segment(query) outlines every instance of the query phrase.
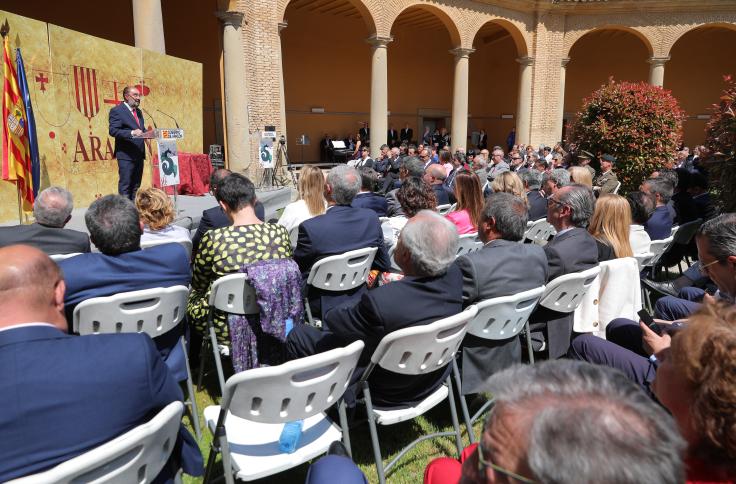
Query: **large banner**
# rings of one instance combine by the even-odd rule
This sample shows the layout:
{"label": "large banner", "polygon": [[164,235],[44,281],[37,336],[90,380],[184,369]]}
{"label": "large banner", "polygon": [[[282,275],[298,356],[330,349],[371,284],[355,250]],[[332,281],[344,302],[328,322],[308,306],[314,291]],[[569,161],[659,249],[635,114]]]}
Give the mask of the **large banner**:
{"label": "large banner", "polygon": [[[140,90],[146,128],[175,128],[175,121],[186,131],[186,137],[178,142],[178,151],[202,153],[202,64],[105,40],[50,24],[0,11],[0,24],[6,19],[10,26],[10,46],[13,52],[19,47],[23,55],[36,120],[41,166],[40,190],[55,184],[72,191],[76,208],[87,206],[97,197],[117,192],[118,171],[114,153],[114,139],[108,135],[108,111],[122,101],[122,89],[127,85],[134,85]],[[17,220],[17,195],[13,184],[0,181],[0,222]],[[146,163],[143,178],[143,186],[151,184],[151,161],[157,150],[155,140],[147,140]]]}

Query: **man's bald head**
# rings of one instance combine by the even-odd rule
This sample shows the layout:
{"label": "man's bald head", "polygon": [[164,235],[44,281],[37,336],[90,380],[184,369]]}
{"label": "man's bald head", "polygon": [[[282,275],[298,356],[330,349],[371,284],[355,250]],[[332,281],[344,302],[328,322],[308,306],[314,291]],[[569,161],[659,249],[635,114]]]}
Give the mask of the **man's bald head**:
{"label": "man's bald head", "polygon": [[428,166],[426,171],[429,175],[435,179],[442,181],[446,178],[446,170],[442,165],[438,164],[433,164]]}
{"label": "man's bald head", "polygon": [[35,248],[23,245],[14,245],[0,249],[0,327],[7,327],[30,322],[48,322],[66,331],[67,326],[63,311],[64,284],[61,270],[46,254]]}

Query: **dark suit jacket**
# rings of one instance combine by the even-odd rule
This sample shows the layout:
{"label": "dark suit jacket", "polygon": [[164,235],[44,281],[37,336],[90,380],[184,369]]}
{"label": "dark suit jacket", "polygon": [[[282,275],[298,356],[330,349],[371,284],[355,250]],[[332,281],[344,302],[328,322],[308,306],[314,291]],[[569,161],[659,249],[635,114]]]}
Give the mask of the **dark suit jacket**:
{"label": "dark suit jacket", "polygon": [[[336,205],[327,209],[326,213],[302,222],[299,227],[297,247],[294,252],[294,259],[298,264],[305,282],[314,263],[327,256],[341,254],[348,251],[369,247],[378,247],[372,268],[384,271],[390,270],[390,260],[383,242],[383,233],[376,213],[368,209]],[[364,285],[357,289],[344,292],[331,292],[319,290],[311,286],[306,289],[313,316],[317,317],[344,300],[351,298],[366,290]]]}
{"label": "dark suit jacket", "polygon": [[645,230],[649,235],[652,240],[661,240],[670,237],[673,224],[671,214],[666,205],[662,205],[664,206],[656,207],[649,219],[644,225]]}
{"label": "dark suit jacket", "polygon": [[713,203],[709,193],[705,193],[692,197],[692,200],[696,209],[697,217],[703,219],[701,220],[706,221],[717,216],[717,211]]}
{"label": "dark suit jacket", "polygon": [[[40,472],[96,447],[147,421],[168,404],[183,398],[181,390],[164,365],[149,337],[142,334],[96,335],[79,337],[67,335],[52,326],[25,326],[0,332],[0,365],[3,369],[3,376],[0,380],[0,435],[0,482]],[[188,474],[202,475],[202,458],[196,442],[182,425],[170,462],[175,467],[178,460]],[[173,478],[172,468],[167,465],[158,478]]]}
{"label": "dark suit jacket", "polygon": [[394,144],[397,141],[398,137],[398,132],[395,130],[389,130],[391,129],[387,130],[387,144],[390,146]]}
{"label": "dark suit jacket", "polygon": [[413,129],[411,128],[405,129],[407,128],[402,128],[400,132],[400,141],[409,143],[413,138]]}
{"label": "dark suit jacket", "polygon": [[433,184],[431,186],[436,196],[437,200],[437,205],[449,204],[450,202],[449,192],[448,191],[443,184]]}
{"label": "dark suit jacket", "polygon": [[371,158],[369,157],[364,160],[360,159],[359,158],[354,166],[358,169],[365,167],[366,168],[373,168],[375,163],[375,161]]}
{"label": "dark suit jacket", "polygon": [[387,192],[385,197],[387,202],[387,216],[391,217],[404,215],[403,210],[398,200],[397,195],[398,188],[395,188]]}
{"label": "dark suit jacket", "polygon": [[[192,240],[193,247],[192,254],[192,261],[198,250],[200,241],[203,235],[209,230],[222,227],[229,226],[231,223],[222,209],[218,204],[217,206],[203,211],[197,230]],[[265,208],[261,202],[257,200],[255,207],[255,215],[263,222],[265,222]]]}
{"label": "dark suit jacket", "polygon": [[[594,238],[584,228],[574,228],[552,238],[543,248],[548,260],[548,281],[552,281],[559,276],[588,269],[598,264],[598,247]],[[531,314],[530,323],[545,323],[548,337],[547,342],[550,359],[558,358],[566,353],[568,349],[572,332],[573,314],[556,312],[540,306]]]}
{"label": "dark suit jacket", "polygon": [[371,192],[366,192],[362,193],[358,193],[351,204],[352,208],[365,208],[373,210],[380,217],[385,217],[387,212],[387,201],[384,197]]}
{"label": "dark suit jacket", "polygon": [[[365,292],[357,303],[353,302],[342,304],[327,312],[324,319],[328,331],[336,336],[345,345],[357,340],[364,340],[365,346],[358,365],[364,367],[369,363],[370,358],[383,336],[400,329],[427,324],[461,312],[462,277],[457,267],[453,264],[445,275],[433,278],[406,277],[399,281]],[[375,368],[369,380],[373,402],[380,405],[417,402],[425,398],[441,384],[449,367],[421,376],[407,376],[389,372],[381,368]]]}
{"label": "dark suit jacket", "polygon": [[20,225],[8,227],[0,227],[0,247],[18,244],[25,244],[35,247],[49,255],[90,252],[90,242],[89,237],[86,233],[69,229],[50,227],[36,223],[28,225]]}
{"label": "dark suit jacket", "polygon": [[[459,257],[456,263],[463,274],[463,308],[487,299],[515,294],[543,286],[547,280],[548,263],[543,248],[534,244],[525,244],[504,240],[494,240],[485,245],[481,250]],[[521,361],[521,348],[519,336],[506,340],[496,341],[488,340],[468,334],[464,339],[462,357],[462,390],[464,394],[488,391],[485,382],[492,374]]]}
{"label": "dark suit jacket", "polygon": [[527,198],[529,207],[528,212],[528,221],[535,221],[546,217],[547,213],[547,199],[541,194],[539,190],[532,190],[527,193]]}
{"label": "dark suit jacket", "polygon": [[111,109],[109,115],[109,135],[115,137],[115,144],[114,149],[116,158],[124,160],[137,161],[145,159],[145,144],[143,138],[132,138],[131,131],[137,129],[146,130],[143,116],[141,110],[137,108],[137,112],[140,123],[140,127],[125,103],[121,103]]}

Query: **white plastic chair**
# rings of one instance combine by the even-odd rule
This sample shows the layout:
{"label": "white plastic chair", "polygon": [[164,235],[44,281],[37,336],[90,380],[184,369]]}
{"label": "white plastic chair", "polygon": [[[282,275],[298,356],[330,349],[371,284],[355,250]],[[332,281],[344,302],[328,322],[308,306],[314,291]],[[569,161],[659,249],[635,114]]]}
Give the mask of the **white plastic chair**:
{"label": "white plastic chair", "polygon": [[175,401],[165,407],[147,423],[138,426],[108,442],[96,448],[60,464],[44,472],[9,481],[9,483],[18,484],[127,483],[135,483],[144,484],[152,482],[167,462],[175,445],[179,430],[183,408],[182,402]]}
{"label": "white plastic chair", "polygon": [[[667,247],[666,252],[672,251],[675,246],[688,246],[704,221],[699,218],[695,220],[681,225],[682,226],[673,227],[671,234],[673,241],[671,245]],[[682,266],[683,258],[687,258],[687,254],[678,261],[678,269],[681,275],[683,273]],[[686,249],[682,251],[686,253]],[[667,268],[665,269],[668,273]]]}
{"label": "white plastic chair", "polygon": [[[334,292],[341,292],[357,288],[365,283],[378,248],[370,247],[346,252],[341,254],[326,257],[316,262],[312,267],[307,279],[307,284],[322,290]],[[304,304],[307,309],[307,316],[310,324],[315,325],[307,297]]]}
{"label": "white plastic chair", "polygon": [[[168,288],[156,288],[120,293],[112,296],[92,298],[79,303],[75,308],[73,314],[73,332],[83,335],[126,333],[146,333],[153,339],[177,328],[185,316],[189,289],[183,286],[173,286]],[[182,334],[179,342],[186,367],[186,381],[188,396],[187,404],[190,408],[190,418],[198,440],[201,436],[197,407],[184,335]]]}
{"label": "white plastic chair", "polygon": [[[512,295],[488,299],[476,303],[477,314],[468,324],[467,333],[483,339],[494,340],[506,340],[516,337],[523,329],[526,333],[528,345],[530,343],[528,321],[529,316],[536,307],[545,289],[545,285],[537,288]],[[493,400],[489,400],[470,418],[466,401],[462,391],[461,377],[457,364],[453,360],[453,372],[462,410],[463,416],[471,443],[476,441],[472,427],[472,423],[492,404]]]}
{"label": "white plastic chair", "polygon": [[653,271],[662,256],[673,242],[674,238],[671,236],[667,238],[659,240],[652,240],[650,246],[649,252],[645,257],[645,254],[634,254],[635,257],[639,263],[640,269],[650,267]]}
{"label": "white plastic chair", "polygon": [[188,259],[191,259],[192,247],[192,243],[190,239],[186,239],[174,240],[176,241],[162,239],[153,241],[141,242],[141,249],[146,249],[157,246],[165,244],[174,243],[178,243],[184,247],[187,253]]}
{"label": "white plastic chair", "polygon": [[557,233],[553,226],[546,221],[546,219],[540,219],[535,221],[531,221],[527,223],[527,229],[521,241],[528,240],[539,245],[545,245],[550,237]]}
{"label": "white plastic chair", "polygon": [[[221,405],[207,407],[204,411],[205,421],[213,436],[204,482],[210,482],[216,455],[221,451],[226,483],[233,484],[236,480],[251,481],[289,469],[308,461],[326,452],[332,442],[342,439],[347,449],[351,452],[348,428],[342,396],[347,388],[364,346],[361,340],[347,346],[288,362],[278,366],[257,368],[241,372],[229,378],[225,386]],[[284,423],[303,419],[302,433],[295,453],[285,454],[278,449],[278,442]],[[324,410],[339,402],[340,428],[325,415]]]}
{"label": "white plastic chair", "polygon": [[[438,436],[454,435],[459,456],[462,451],[461,433],[455,406],[451,376],[430,395],[422,401],[408,408],[380,408],[373,405],[370,391],[369,378],[376,366],[395,373],[406,375],[421,375],[433,372],[446,366],[452,362],[466,333],[468,322],[477,315],[476,306],[471,306],[459,314],[428,324],[401,329],[384,336],[371,357],[371,361],[362,376],[360,382],[367,410],[369,426],[379,482],[384,484],[387,475],[398,461],[410,450],[421,441]],[[413,419],[427,412],[445,399],[449,401],[454,431],[442,432],[421,436],[406,447],[384,468],[376,425],[390,425]]]}
{"label": "white plastic chair", "polygon": [[451,212],[452,208],[452,204],[443,204],[437,206],[437,211],[440,215],[444,216]]}
{"label": "white plastic chair", "polygon": [[464,234],[459,236],[458,246],[457,251],[456,257],[479,250],[483,247],[483,242],[481,242],[479,238],[477,233],[472,233],[468,234]]}
{"label": "white plastic chair", "polygon": [[208,302],[209,308],[207,326],[208,324],[209,341],[203,337],[198,380],[198,387],[200,391],[204,372],[204,356],[207,351],[207,344],[211,346],[214,357],[220,391],[224,391],[225,384],[224,373],[216,333],[213,322],[215,310],[230,314],[248,315],[261,313],[254,288],[248,283],[247,275],[243,273],[236,273],[223,276],[217,279],[212,285]]}
{"label": "white plastic chair", "polygon": [[80,253],[69,253],[67,254],[54,254],[49,256],[53,261],[57,262],[70,258],[80,255],[82,254]]}
{"label": "white plastic chair", "polygon": [[542,296],[539,305],[558,312],[569,313],[575,311],[582,301],[583,297],[593,282],[598,276],[600,272],[600,266],[595,266],[584,271],[562,275],[554,279],[548,283]]}

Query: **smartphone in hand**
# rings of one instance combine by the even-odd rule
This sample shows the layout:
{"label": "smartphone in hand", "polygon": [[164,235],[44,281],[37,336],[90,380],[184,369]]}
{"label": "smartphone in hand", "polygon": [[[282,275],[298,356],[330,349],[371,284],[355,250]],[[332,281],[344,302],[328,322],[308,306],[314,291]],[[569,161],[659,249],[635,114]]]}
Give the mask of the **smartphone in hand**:
{"label": "smartphone in hand", "polygon": [[662,335],[662,331],[660,327],[655,323],[651,315],[644,309],[643,309],[638,312],[638,315],[642,321],[646,324],[647,327],[660,336]]}

